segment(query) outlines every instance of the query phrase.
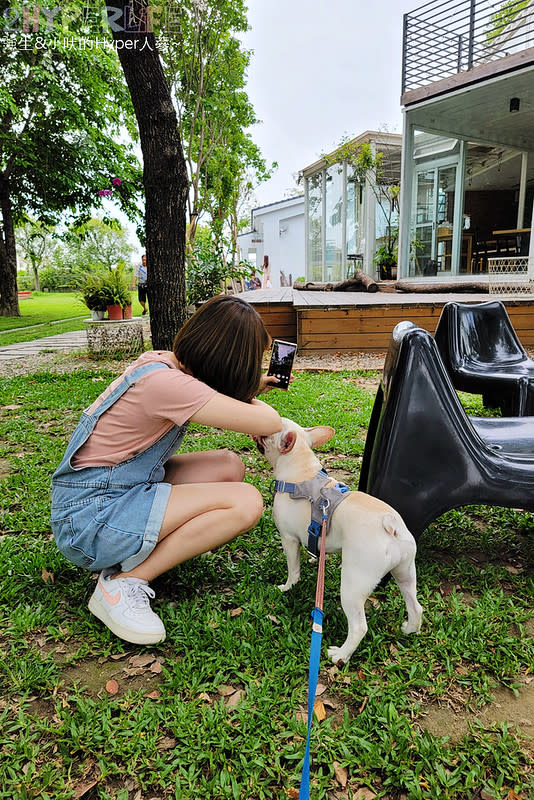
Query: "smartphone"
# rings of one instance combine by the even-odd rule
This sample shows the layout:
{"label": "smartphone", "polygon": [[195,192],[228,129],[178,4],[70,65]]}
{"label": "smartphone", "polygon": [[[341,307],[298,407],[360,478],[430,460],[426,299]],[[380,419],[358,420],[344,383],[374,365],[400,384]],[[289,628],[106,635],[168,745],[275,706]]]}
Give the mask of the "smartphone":
{"label": "smartphone", "polygon": [[287,390],[288,388],[295,354],[297,348],[297,344],[276,339],[272,343],[272,351],[270,363],[267,375],[273,375],[279,379],[279,383],[275,384],[271,384],[272,388],[277,388]]}

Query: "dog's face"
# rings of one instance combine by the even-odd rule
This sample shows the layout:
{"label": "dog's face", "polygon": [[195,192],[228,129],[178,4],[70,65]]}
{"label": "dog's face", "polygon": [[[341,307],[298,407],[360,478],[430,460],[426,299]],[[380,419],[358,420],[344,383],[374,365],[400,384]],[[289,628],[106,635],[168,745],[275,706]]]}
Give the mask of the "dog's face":
{"label": "dog's face", "polygon": [[291,453],[296,449],[305,448],[309,449],[325,443],[331,439],[335,432],[331,426],[317,426],[310,428],[303,428],[288,418],[282,418],[282,431],[268,436],[253,437],[259,450],[274,468],[280,458]]}

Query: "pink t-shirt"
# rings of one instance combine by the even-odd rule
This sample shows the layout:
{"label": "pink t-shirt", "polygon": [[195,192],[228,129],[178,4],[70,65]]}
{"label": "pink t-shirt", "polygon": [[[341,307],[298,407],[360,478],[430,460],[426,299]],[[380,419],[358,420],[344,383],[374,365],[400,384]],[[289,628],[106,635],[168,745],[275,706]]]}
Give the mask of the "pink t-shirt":
{"label": "pink t-shirt", "polygon": [[[145,450],[153,444],[175,425],[181,426],[212,397],[216,394],[215,390],[193,377],[183,372],[177,367],[172,353],[164,351],[150,351],[142,354],[124,373],[129,373],[134,369],[147,363],[157,361],[168,365],[170,369],[162,368],[149,372],[128,389],[99,419],[92,433],[72,459],[72,465],[77,468],[101,465],[110,466],[120,463]],[[122,376],[113,381],[89,408],[88,412],[93,412],[121,380]]]}

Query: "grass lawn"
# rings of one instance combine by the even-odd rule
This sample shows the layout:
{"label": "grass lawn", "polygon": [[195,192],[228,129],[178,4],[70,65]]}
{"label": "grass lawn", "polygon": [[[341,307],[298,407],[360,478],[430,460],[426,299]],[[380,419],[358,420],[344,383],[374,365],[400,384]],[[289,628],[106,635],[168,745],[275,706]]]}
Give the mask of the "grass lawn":
{"label": "grass lawn", "polygon": [[[0,346],[37,339],[56,334],[84,329],[83,319],[90,317],[90,313],[83,302],[75,292],[55,293],[33,292],[31,297],[19,300],[20,317],[0,317]],[[138,301],[136,292],[132,292],[133,315],[141,315],[142,308]],[[12,333],[2,333],[4,331],[18,329]]]}
{"label": "grass lawn", "polygon": [[[155,607],[166,625],[167,639],[161,646],[141,647],[119,641],[87,611],[95,577],[68,564],[55,550],[48,522],[50,475],[81,412],[115,375],[80,357],[79,368],[69,374],[42,373],[3,380],[0,386],[0,583],[0,798],[15,800],[32,798],[104,800],[197,799],[269,800],[297,797],[306,731],[305,715],[311,611],[314,599],[316,568],[306,563],[301,582],[284,596],[276,586],[285,579],[285,560],[270,512],[270,472],[249,437],[192,426],[184,442],[191,450],[227,446],[239,452],[248,467],[248,478],[263,492],[266,508],[261,524],[228,546],[176,568],[154,582]],[[517,511],[473,506],[445,514],[420,540],[418,556],[419,598],[424,607],[423,631],[416,637],[399,632],[404,612],[399,592],[392,583],[376,591],[368,610],[369,631],[348,665],[338,669],[326,659],[326,645],[344,640],[346,621],[339,605],[339,557],[331,557],[326,564],[325,617],[318,711],[312,734],[312,797],[405,800],[513,800],[533,798],[534,656],[532,633],[534,516]],[[289,393],[271,392],[267,398],[280,412],[306,425],[328,422],[338,429],[335,438],[321,449],[324,466],[355,487],[374,394],[368,386],[377,373],[299,373]],[[472,409],[483,412],[476,400],[469,399]]]}

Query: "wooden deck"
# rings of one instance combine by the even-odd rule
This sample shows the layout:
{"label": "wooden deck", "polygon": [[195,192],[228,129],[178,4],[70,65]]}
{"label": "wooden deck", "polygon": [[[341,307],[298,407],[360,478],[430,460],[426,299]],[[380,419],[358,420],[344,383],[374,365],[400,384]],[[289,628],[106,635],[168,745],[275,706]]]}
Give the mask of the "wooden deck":
{"label": "wooden deck", "polygon": [[387,350],[393,329],[398,322],[408,319],[433,334],[444,305],[451,301],[467,303],[483,302],[492,299],[502,299],[519,338],[525,347],[534,348],[534,297],[509,298],[486,294],[449,293],[435,294],[388,292],[309,292],[285,288],[242,292],[239,296],[251,303],[261,315],[272,338],[279,338],[297,342],[300,353],[357,352],[379,352]]}

